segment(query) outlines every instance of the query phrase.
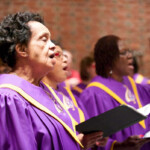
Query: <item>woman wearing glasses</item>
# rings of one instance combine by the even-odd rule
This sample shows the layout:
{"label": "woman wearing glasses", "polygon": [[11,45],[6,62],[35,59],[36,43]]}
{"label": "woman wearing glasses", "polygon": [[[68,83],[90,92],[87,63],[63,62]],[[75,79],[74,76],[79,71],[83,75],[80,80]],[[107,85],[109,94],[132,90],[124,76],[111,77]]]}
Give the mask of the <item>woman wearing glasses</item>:
{"label": "woman wearing glasses", "polygon": [[[148,102],[145,101],[149,99],[149,96],[144,88],[140,86],[135,84],[132,78],[127,76],[133,71],[134,68],[132,64],[132,53],[127,49],[124,41],[118,37],[114,35],[108,35],[99,39],[95,45],[94,54],[96,66],[96,71],[98,76],[96,76],[83,92],[81,95],[82,106],[81,106],[85,113],[89,118],[98,115],[116,107],[122,104],[129,105],[137,109],[143,106]],[[143,134],[148,130],[148,120],[145,120],[121,131],[116,133],[112,135],[104,149],[110,150],[111,149],[117,150],[130,149],[139,149],[148,141],[144,139],[140,139],[139,136],[133,136]],[[143,148],[146,150],[146,147]]]}

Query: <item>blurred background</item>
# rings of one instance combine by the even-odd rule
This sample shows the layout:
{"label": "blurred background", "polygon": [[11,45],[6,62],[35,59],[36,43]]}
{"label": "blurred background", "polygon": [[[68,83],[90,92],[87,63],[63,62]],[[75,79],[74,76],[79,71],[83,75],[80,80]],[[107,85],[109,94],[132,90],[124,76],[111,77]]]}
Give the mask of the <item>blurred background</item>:
{"label": "blurred background", "polygon": [[114,34],[126,39],[128,45],[133,51],[134,49],[134,54],[138,57],[138,61],[140,66],[139,72],[148,77],[150,77],[150,0],[0,0],[0,22],[7,14],[22,11],[27,11],[38,12],[44,17],[46,25],[49,29],[52,35],[52,39],[56,41],[60,44],[62,48],[70,51],[73,55],[73,67],[79,71],[79,64],[81,59],[93,51],[96,41],[102,36],[109,34]]}

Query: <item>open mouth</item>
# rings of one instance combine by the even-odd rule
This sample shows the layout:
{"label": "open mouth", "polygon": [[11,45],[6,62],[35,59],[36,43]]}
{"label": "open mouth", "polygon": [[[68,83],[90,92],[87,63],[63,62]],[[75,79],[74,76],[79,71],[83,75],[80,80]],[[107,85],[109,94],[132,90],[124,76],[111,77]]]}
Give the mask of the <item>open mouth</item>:
{"label": "open mouth", "polygon": [[129,62],[128,64],[129,66],[133,66],[133,62]]}
{"label": "open mouth", "polygon": [[67,66],[63,67],[63,70],[66,71],[67,70]]}
{"label": "open mouth", "polygon": [[130,66],[133,66],[133,64],[131,63],[127,64]]}
{"label": "open mouth", "polygon": [[129,59],[131,60],[128,60],[128,65],[131,65],[129,66],[133,65],[133,60]]}
{"label": "open mouth", "polygon": [[50,58],[54,58],[55,55],[53,54],[48,57]]}
{"label": "open mouth", "polygon": [[134,69],[134,67],[132,61],[131,63],[128,63],[128,67],[132,68],[130,69]]}

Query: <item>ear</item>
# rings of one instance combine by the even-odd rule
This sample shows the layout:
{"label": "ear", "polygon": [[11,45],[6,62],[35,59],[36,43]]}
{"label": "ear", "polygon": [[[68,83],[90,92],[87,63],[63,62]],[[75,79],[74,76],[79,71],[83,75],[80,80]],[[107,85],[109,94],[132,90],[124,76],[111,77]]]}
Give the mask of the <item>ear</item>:
{"label": "ear", "polygon": [[17,54],[23,57],[27,57],[28,56],[27,49],[25,45],[17,44],[15,47]]}

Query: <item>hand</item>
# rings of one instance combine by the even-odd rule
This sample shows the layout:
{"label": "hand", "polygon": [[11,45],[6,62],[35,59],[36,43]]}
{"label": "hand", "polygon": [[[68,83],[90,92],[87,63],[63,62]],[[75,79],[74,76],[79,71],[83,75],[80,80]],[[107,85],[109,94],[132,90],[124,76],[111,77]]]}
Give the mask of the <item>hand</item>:
{"label": "hand", "polygon": [[81,134],[79,134],[78,137],[82,144],[83,144],[85,150],[86,149],[93,147],[95,145],[100,146],[104,146],[107,142],[108,138],[104,138],[102,137],[103,133],[101,132],[94,132],[96,133],[85,134],[87,135]]}
{"label": "hand", "polygon": [[96,146],[99,146],[104,147],[105,146],[107,142],[109,137],[105,137],[101,139],[96,141]]}
{"label": "hand", "polygon": [[140,150],[141,147],[145,144],[149,142],[150,142],[150,137],[149,139],[147,138],[141,138],[138,136],[132,136],[128,138],[124,141],[120,143],[118,142],[116,142],[114,146],[114,150]]}

